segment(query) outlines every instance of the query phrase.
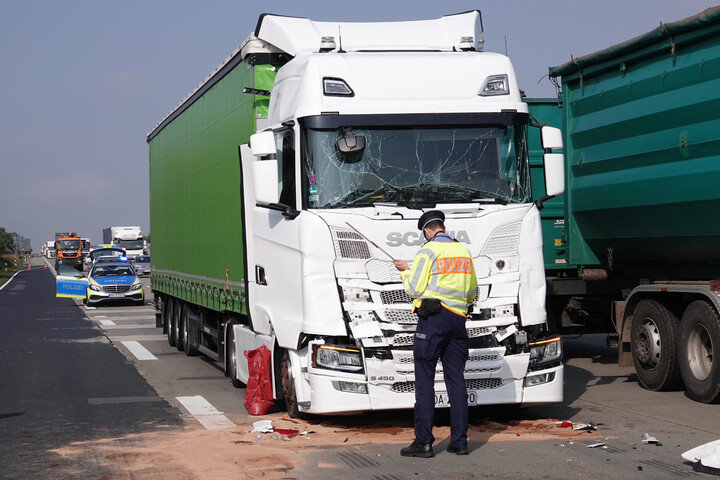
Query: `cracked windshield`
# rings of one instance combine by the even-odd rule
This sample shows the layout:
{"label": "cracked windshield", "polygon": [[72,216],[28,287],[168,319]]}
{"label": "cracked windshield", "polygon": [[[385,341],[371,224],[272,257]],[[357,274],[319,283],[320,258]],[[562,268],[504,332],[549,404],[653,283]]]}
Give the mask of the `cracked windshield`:
{"label": "cracked windshield", "polygon": [[524,203],[530,201],[531,195],[525,129],[522,125],[501,127],[403,128],[394,129],[358,127],[353,129],[346,127],[330,130],[306,129],[304,170],[309,186],[309,207],[314,208],[334,208],[367,206],[376,203],[395,203],[401,205],[428,204],[443,202]]}

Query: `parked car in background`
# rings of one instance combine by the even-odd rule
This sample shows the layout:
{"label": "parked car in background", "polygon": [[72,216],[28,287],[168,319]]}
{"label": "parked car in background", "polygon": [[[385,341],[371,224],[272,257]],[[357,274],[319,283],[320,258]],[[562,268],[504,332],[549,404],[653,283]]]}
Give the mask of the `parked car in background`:
{"label": "parked car in background", "polygon": [[121,303],[130,301],[138,305],[144,305],[144,293],[143,286],[132,265],[126,260],[117,260],[111,257],[95,259],[88,274],[88,284],[85,298],[83,302],[88,306],[92,306],[103,303]]}
{"label": "parked car in background", "polygon": [[148,255],[142,255],[135,257],[133,261],[133,265],[135,269],[138,276],[149,276],[151,272],[151,257]]}

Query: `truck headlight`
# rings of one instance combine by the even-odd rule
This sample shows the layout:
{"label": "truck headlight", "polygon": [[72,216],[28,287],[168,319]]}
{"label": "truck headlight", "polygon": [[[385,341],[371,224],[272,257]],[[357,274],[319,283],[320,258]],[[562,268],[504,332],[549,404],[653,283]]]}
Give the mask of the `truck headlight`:
{"label": "truck headlight", "polygon": [[358,348],[346,346],[320,345],[315,345],[313,355],[313,366],[321,368],[351,372],[361,372],[363,368],[361,353]]}
{"label": "truck headlight", "polygon": [[540,339],[529,343],[530,351],[530,366],[531,368],[558,362],[562,359],[562,340],[560,336],[555,336],[553,337],[544,339]]}

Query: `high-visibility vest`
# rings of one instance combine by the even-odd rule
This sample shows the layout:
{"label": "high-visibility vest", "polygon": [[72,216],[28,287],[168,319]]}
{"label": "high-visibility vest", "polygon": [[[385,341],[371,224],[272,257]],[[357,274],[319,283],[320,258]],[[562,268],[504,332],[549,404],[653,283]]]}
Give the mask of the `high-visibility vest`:
{"label": "high-visibility vest", "polygon": [[414,256],[412,269],[399,272],[405,289],[413,299],[413,311],[421,306],[422,299],[439,299],[444,307],[459,315],[466,316],[468,310],[467,304],[475,299],[477,292],[477,279],[472,258],[466,246],[457,242],[430,241]]}

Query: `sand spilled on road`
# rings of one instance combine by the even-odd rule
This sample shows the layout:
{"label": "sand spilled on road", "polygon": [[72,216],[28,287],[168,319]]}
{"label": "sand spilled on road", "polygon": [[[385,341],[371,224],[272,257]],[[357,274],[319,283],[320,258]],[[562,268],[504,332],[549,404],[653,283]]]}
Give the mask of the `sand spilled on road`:
{"label": "sand spilled on road", "polygon": [[[366,417],[316,418],[311,421],[292,419],[279,413],[256,418],[271,421],[274,428],[294,432],[287,434],[253,432],[253,425],[239,425],[228,430],[211,431],[193,427],[160,429],[151,433],[132,435],[120,438],[75,443],[55,451],[62,459],[58,466],[62,471],[62,478],[94,476],[101,471],[104,479],[171,479],[226,478],[243,479],[266,478],[293,478],[293,471],[302,458],[299,453],[313,449],[373,444],[390,445],[392,452],[413,441],[412,426],[399,426],[399,421],[375,420],[366,421]],[[601,437],[597,432],[575,431],[570,428],[562,428],[556,419],[511,421],[503,423],[486,420],[472,423],[468,433],[471,444],[511,441],[570,440],[581,437],[585,439]],[[449,426],[441,425],[434,428],[437,443],[446,442],[450,434]],[[404,424],[412,416],[402,418]]]}

